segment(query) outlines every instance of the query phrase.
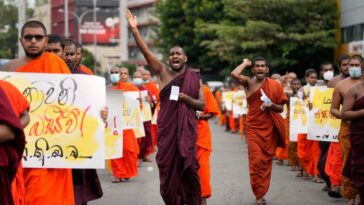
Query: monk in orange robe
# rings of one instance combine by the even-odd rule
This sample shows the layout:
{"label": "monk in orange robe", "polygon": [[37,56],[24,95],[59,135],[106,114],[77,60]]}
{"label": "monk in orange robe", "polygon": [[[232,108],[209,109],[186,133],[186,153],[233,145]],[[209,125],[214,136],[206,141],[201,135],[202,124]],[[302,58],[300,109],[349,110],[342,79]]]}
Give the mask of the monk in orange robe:
{"label": "monk in orange robe", "polygon": [[[25,128],[27,124],[28,124],[30,120],[28,110],[29,112],[29,106],[30,106],[28,102],[22,94],[11,84],[5,81],[0,80],[0,89],[2,89],[6,95],[14,112],[16,115],[20,120],[21,125]],[[23,205],[25,202],[25,188],[23,174],[23,170],[21,162],[20,162],[17,170],[16,175],[12,183],[12,191],[14,203],[14,205]]]}
{"label": "monk in orange robe", "polygon": [[[51,169],[29,168],[25,168],[23,171],[26,192],[25,205],[44,205],[48,204],[57,205],[74,205],[74,198],[71,169]],[[40,73],[70,73],[69,69],[62,59],[52,53],[44,52],[47,42],[46,29],[42,23],[38,21],[29,21],[21,28],[21,38],[20,40],[25,52],[26,56],[11,61],[3,67],[5,71],[27,72]]]}
{"label": "monk in orange robe", "polygon": [[217,88],[216,92],[215,93],[215,99],[217,103],[219,109],[218,120],[219,124],[221,125],[225,125],[225,117],[224,115],[221,107],[222,103],[222,94],[221,90]]}
{"label": "monk in orange robe", "polygon": [[[123,180],[127,180],[138,175],[138,160],[139,148],[138,143],[133,130],[129,129],[127,130],[123,130],[123,154],[122,158],[112,159],[111,162],[111,167],[113,174],[115,178],[112,182],[122,182]],[[119,68],[121,69],[115,67],[110,70],[111,74],[119,74],[119,82],[113,82],[114,89],[124,91],[122,92],[133,91],[140,91],[137,87],[131,83],[127,83],[129,76],[129,72],[127,68]]]}
{"label": "monk in orange robe", "polygon": [[[157,84],[152,80],[151,79],[151,73],[149,70],[146,70],[142,71],[142,77],[144,86],[152,95],[152,100],[156,103],[156,107],[154,110],[153,115],[155,111],[158,115],[159,103],[160,99],[159,96],[159,92],[160,92]],[[155,151],[155,147],[157,143],[157,136],[158,128],[157,124],[153,124],[153,122],[151,126],[152,136],[152,144],[150,148],[148,153],[150,154],[154,152]]]}
{"label": "monk in orange robe", "polygon": [[[350,148],[350,134],[349,121],[342,120],[338,136],[339,142],[332,142],[329,150],[328,157],[325,169],[330,178],[332,185],[329,195],[336,198],[342,196],[348,200],[349,204],[353,202],[358,192],[356,188],[351,180],[342,175],[343,164],[345,164],[347,160]],[[339,59],[339,63],[338,63],[341,74],[336,77],[337,80],[334,82],[335,78],[329,83],[330,87],[335,87],[332,99],[331,108],[331,114],[338,118],[342,119],[340,108],[344,101],[344,97],[351,87],[355,85],[360,82],[360,76],[350,75],[349,71],[349,67],[353,67],[360,66],[363,62],[362,57],[353,55],[351,58],[348,56],[343,56]]]}
{"label": "monk in orange robe", "polygon": [[212,139],[209,125],[208,120],[216,116],[219,112],[217,104],[212,93],[209,88],[205,85],[203,85],[203,89],[205,102],[205,110],[200,114],[198,118],[197,129],[198,136],[197,141],[197,159],[199,163],[200,167],[198,172],[200,179],[201,191],[202,201],[202,205],[206,204],[206,199],[212,196],[212,190],[210,180],[210,155],[212,151]]}
{"label": "monk in orange robe", "polygon": [[283,90],[282,86],[278,82],[267,77],[266,76],[269,71],[266,60],[261,57],[257,57],[253,63],[252,72],[255,76],[251,78],[247,76],[240,75],[246,67],[250,67],[252,65],[250,60],[244,59],[243,63],[241,64],[232,71],[231,76],[244,86],[247,98],[249,109],[246,120],[246,134],[248,146],[248,150],[250,177],[251,186],[256,198],[256,204],[259,205],[266,204],[264,197],[269,188],[272,168],[272,163],[276,148],[285,146],[286,128],[283,118],[279,113],[283,111],[283,106],[288,100],[286,95]]}
{"label": "monk in orange robe", "polygon": [[[16,88],[0,80],[0,151],[0,205],[9,205],[20,204],[21,201],[16,196],[20,197],[18,190],[14,190],[14,186],[16,174],[18,174],[18,167],[21,161],[25,144],[25,137],[23,131],[24,123],[29,122],[29,115],[24,115],[20,116],[20,114],[27,113],[27,111],[22,109],[24,104],[22,96]],[[11,100],[18,99],[22,102],[11,102]],[[18,116],[16,112],[20,113]]]}

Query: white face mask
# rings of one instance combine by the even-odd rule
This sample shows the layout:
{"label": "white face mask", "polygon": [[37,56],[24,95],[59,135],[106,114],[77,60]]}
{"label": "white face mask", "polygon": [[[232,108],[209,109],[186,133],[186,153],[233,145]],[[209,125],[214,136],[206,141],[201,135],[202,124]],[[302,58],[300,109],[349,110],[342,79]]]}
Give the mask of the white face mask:
{"label": "white face mask", "polygon": [[326,71],[323,75],[324,80],[329,81],[332,79],[333,79],[334,75],[335,74],[331,71]]}
{"label": "white face mask", "polygon": [[110,79],[112,83],[118,83],[120,80],[120,74],[118,73],[114,73],[116,74],[110,74]]}
{"label": "white face mask", "polygon": [[138,86],[142,84],[143,82],[142,78],[133,78],[133,81],[134,85]]}
{"label": "white face mask", "polygon": [[355,79],[360,78],[362,73],[361,72],[361,67],[349,67],[349,73],[350,77]]}

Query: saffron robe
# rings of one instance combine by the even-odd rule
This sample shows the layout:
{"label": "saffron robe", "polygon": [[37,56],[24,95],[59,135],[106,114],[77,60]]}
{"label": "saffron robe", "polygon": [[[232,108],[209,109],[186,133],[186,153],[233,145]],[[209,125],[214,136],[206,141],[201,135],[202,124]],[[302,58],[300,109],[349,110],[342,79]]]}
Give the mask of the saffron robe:
{"label": "saffron robe", "polygon": [[248,148],[249,165],[251,186],[256,198],[260,198],[264,196],[269,189],[273,158],[277,146],[281,147],[285,146],[286,125],[282,117],[279,113],[271,111],[262,111],[260,106],[264,103],[261,100],[261,88],[271,100],[273,103],[283,105],[288,101],[287,97],[283,90],[282,86],[278,82],[268,78],[266,78],[260,89],[258,89],[247,98],[249,109],[246,119],[246,133]]}
{"label": "saffron robe", "polygon": [[[121,179],[130,178],[137,176],[138,172],[137,162],[138,160],[139,148],[138,143],[133,130],[131,129],[127,129],[129,130],[123,130],[123,156],[122,158],[112,159],[111,162],[111,168],[114,176]],[[120,82],[119,85],[114,87],[114,89],[118,90],[127,91],[139,91],[139,89],[135,86],[133,84],[124,82]]]}
{"label": "saffron robe", "polygon": [[[26,205],[46,205],[50,204],[55,205],[74,205],[74,196],[72,180],[72,173],[71,169],[51,169],[29,168],[24,168],[23,173],[25,182],[26,196]],[[48,73],[61,73],[66,74],[70,73],[69,69],[63,60],[54,54],[49,52],[44,52],[41,56],[17,69],[16,72]]]}
{"label": "saffron robe", "polygon": [[157,144],[158,150],[156,159],[159,170],[161,195],[166,205],[181,205],[185,203],[193,205],[197,205],[201,204],[201,195],[199,179],[197,172],[199,166],[196,158],[197,124],[197,118],[194,110],[181,101],[169,100],[172,86],[176,86],[180,87],[180,91],[193,98],[197,99],[199,94],[199,74],[194,72],[187,68],[184,73],[175,78],[160,91],[160,111],[158,121],[158,131]]}
{"label": "saffron robe", "polygon": [[316,175],[319,173],[318,168],[318,163],[320,154],[320,150],[318,142],[319,141],[307,140],[307,134],[298,134],[297,149],[297,153],[298,157],[300,160],[304,169],[305,169],[306,173],[312,176]]}
{"label": "saffron robe", "polygon": [[[201,192],[201,197],[210,197],[212,194],[212,189],[210,181],[210,156],[212,149],[212,139],[209,124],[207,120],[198,120],[197,127],[197,131],[198,135],[197,140],[197,159],[199,163],[200,167],[198,174],[200,178]],[[204,85],[203,88],[205,104],[205,108],[203,113],[205,114],[209,113],[215,116],[219,113],[219,109],[212,93],[208,87]]]}
{"label": "saffron robe", "polygon": [[328,175],[330,179],[331,185],[337,186],[341,186],[341,182],[342,174],[341,174],[343,163],[341,156],[341,147],[339,142],[331,142],[330,145],[327,156],[325,167],[325,171],[327,175]]}
{"label": "saffron robe", "polygon": [[85,74],[94,75],[94,73],[90,70],[92,69],[90,69],[85,66],[81,64],[80,66],[79,64],[79,69],[85,73]]}
{"label": "saffron robe", "polygon": [[[29,111],[29,106],[30,106],[28,102],[22,94],[11,84],[5,81],[0,81],[0,88],[4,91],[7,96],[10,103],[17,117],[19,118],[22,113],[26,110]],[[14,205],[24,205],[25,203],[25,188],[23,174],[23,169],[22,164],[20,161],[16,174],[15,178],[12,183],[12,190],[14,202]]]}
{"label": "saffron robe", "polygon": [[[155,109],[154,112],[157,112],[158,115],[159,105],[159,101],[160,99],[159,95],[160,91],[157,85],[154,81],[149,81],[148,83],[144,85],[145,89],[146,89],[153,95],[153,99],[155,96],[155,100],[157,100],[157,104]],[[157,143],[157,139],[158,127],[156,124],[152,124],[151,127],[152,144],[149,148],[148,153],[149,154],[153,153],[155,151],[155,147]]]}
{"label": "saffron robe", "polygon": [[[0,123],[5,124],[12,128],[15,135],[15,139],[4,143],[0,145],[0,203],[2,205],[11,205],[15,204],[13,198],[12,183],[17,173],[19,164],[20,164],[25,146],[25,137],[23,131],[23,127],[20,122],[18,117],[14,111],[14,109],[9,99],[7,94],[5,94],[4,89],[3,82],[1,82],[0,87]],[[9,89],[5,92],[9,93]]]}
{"label": "saffron robe", "polygon": [[[344,170],[344,166],[347,162],[351,146],[350,141],[350,128],[349,124],[344,121],[342,121],[338,137],[341,147],[341,151],[343,162],[343,168]],[[355,198],[358,193],[358,189],[354,186],[353,181],[349,178],[343,175],[342,176],[342,186],[341,193],[343,197],[349,200]]]}
{"label": "saffron robe", "polygon": [[282,148],[278,147],[276,151],[276,157],[280,160],[284,160],[288,159],[288,152],[289,146],[288,148],[289,140],[289,121],[290,117],[289,115],[290,111],[289,104],[287,104],[287,115],[286,119],[284,119],[286,127],[286,133],[285,144],[285,148]]}

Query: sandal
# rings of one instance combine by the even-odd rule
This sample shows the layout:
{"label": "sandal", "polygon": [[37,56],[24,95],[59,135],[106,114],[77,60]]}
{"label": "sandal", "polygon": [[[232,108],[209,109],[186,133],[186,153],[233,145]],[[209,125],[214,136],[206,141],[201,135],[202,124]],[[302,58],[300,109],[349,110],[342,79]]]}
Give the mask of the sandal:
{"label": "sandal", "polygon": [[324,183],[324,181],[322,179],[318,178],[313,178],[313,182],[318,183]]}
{"label": "sandal", "polygon": [[297,172],[296,177],[303,177],[304,173],[303,175],[303,169],[300,169],[298,173]]}

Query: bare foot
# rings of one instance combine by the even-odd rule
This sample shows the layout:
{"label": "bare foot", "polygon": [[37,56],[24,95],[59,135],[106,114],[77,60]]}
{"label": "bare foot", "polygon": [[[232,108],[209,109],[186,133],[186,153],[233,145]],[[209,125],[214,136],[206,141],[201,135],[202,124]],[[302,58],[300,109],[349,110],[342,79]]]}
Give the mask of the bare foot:
{"label": "bare foot", "polygon": [[152,162],[152,160],[150,158],[146,157],[141,160],[144,162]]}
{"label": "bare foot", "polygon": [[204,196],[202,199],[202,201],[201,205],[207,205],[207,200]]}
{"label": "bare foot", "polygon": [[266,200],[263,198],[258,198],[260,199],[256,199],[256,205],[265,205],[266,204]]}

